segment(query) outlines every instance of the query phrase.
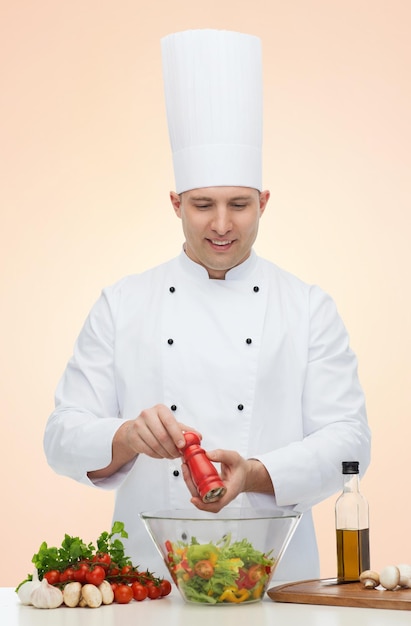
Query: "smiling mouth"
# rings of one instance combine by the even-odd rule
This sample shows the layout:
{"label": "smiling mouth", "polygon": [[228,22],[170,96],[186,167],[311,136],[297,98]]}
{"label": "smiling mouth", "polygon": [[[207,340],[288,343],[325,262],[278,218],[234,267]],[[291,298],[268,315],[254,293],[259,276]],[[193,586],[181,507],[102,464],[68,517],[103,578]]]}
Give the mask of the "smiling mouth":
{"label": "smiling mouth", "polygon": [[218,240],[210,239],[209,241],[214,245],[221,247],[227,246],[233,243],[233,240]]}

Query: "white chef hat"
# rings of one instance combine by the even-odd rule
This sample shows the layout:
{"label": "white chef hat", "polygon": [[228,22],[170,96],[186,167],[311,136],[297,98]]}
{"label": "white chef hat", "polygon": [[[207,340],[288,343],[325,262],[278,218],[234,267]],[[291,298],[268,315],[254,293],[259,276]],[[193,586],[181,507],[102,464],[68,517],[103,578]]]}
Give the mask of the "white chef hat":
{"label": "white chef hat", "polygon": [[184,31],[166,36],[161,40],[164,84],[168,126],[173,157],[176,191],[180,193],[191,189],[214,186],[241,186],[262,189],[262,67],[260,38],[254,36],[230,31],[206,29]]}

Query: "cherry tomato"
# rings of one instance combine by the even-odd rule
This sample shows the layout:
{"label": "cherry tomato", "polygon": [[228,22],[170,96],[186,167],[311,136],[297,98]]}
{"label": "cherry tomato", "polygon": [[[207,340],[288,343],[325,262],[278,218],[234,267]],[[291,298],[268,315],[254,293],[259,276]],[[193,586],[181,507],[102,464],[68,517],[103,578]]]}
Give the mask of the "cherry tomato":
{"label": "cherry tomato", "polygon": [[169,580],[165,579],[162,579],[160,583],[161,597],[164,597],[170,594],[172,589],[172,586]]}
{"label": "cherry tomato", "polygon": [[112,577],[117,576],[120,574],[120,570],[115,563],[112,562],[109,569],[108,575]]}
{"label": "cherry tomato", "polygon": [[105,569],[107,570],[109,567],[111,563],[111,558],[109,554],[105,553],[98,553],[93,557],[92,561],[93,563],[97,563]]}
{"label": "cherry tomato", "polygon": [[141,601],[145,600],[148,596],[148,592],[147,587],[143,585],[140,582],[136,581],[134,582],[133,582],[131,586],[133,594],[134,599],[137,601]]}
{"label": "cherry tomato", "polygon": [[67,567],[60,575],[60,582],[74,581],[75,570],[71,567]]}
{"label": "cherry tomato", "polygon": [[152,599],[156,599],[160,597],[161,595],[161,590],[159,585],[156,585],[152,582],[148,582],[146,586],[146,587],[148,594],[148,598]]}
{"label": "cherry tomato", "polygon": [[74,569],[74,571],[73,580],[82,583],[82,584],[86,582],[86,575],[90,568],[89,567],[86,563],[81,563],[78,567]]}
{"label": "cherry tomato", "polygon": [[54,585],[60,582],[60,572],[57,570],[50,570],[44,574],[44,576],[50,585]]}
{"label": "cherry tomato", "polygon": [[92,585],[98,586],[102,583],[105,578],[106,574],[104,568],[97,564],[94,568],[89,570],[86,574],[85,578],[87,583],[94,584]]}
{"label": "cherry tomato", "polygon": [[194,567],[194,573],[201,578],[206,580],[210,579],[213,575],[214,571],[214,567],[209,560],[198,560]]}
{"label": "cherry tomato", "polygon": [[125,584],[119,584],[114,591],[114,599],[116,603],[122,604],[126,604],[130,602],[133,598],[133,590],[129,585]]}

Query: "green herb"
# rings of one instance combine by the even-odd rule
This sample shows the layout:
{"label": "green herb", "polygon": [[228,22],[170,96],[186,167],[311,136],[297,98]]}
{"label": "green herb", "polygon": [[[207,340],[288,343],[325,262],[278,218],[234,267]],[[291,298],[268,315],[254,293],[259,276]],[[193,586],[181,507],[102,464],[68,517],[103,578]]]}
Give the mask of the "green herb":
{"label": "green herb", "polygon": [[112,559],[120,568],[127,564],[130,564],[130,559],[125,555],[122,541],[114,536],[119,534],[121,538],[127,538],[128,534],[124,529],[124,524],[121,522],[114,522],[111,533],[105,532],[101,533],[96,543],[97,547],[91,543],[87,544],[79,537],[72,537],[66,533],[60,547],[49,547],[46,541],[42,543],[37,553],[33,555],[32,561],[38,572],[39,579],[41,580],[45,572],[56,569],[61,572],[69,566],[77,565],[80,561],[89,561],[98,553],[108,553]]}
{"label": "green herb", "polygon": [[125,565],[130,564],[130,559],[124,553],[124,545],[120,539],[113,539],[113,535],[120,535],[121,538],[128,538],[128,534],[124,528],[124,523],[116,521],[113,525],[111,533],[103,532],[97,540],[97,551],[101,553],[108,553],[113,561],[121,568]]}

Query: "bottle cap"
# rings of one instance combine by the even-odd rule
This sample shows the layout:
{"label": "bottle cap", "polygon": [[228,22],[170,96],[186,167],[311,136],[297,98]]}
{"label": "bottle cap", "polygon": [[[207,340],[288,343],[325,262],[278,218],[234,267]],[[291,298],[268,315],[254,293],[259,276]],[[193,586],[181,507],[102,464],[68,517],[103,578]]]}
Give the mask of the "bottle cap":
{"label": "bottle cap", "polygon": [[346,462],[342,462],[342,473],[345,474],[358,474],[359,472],[359,462],[355,461],[344,461]]}

